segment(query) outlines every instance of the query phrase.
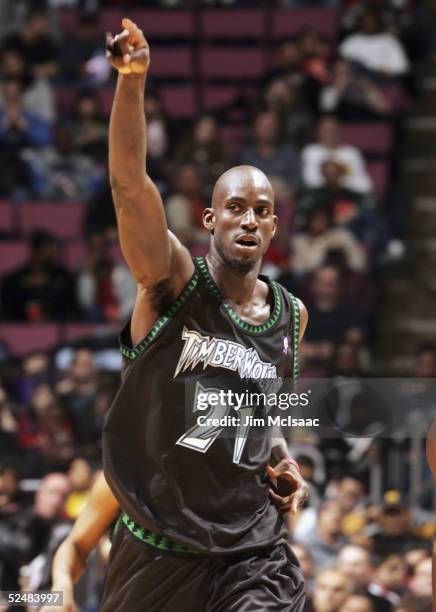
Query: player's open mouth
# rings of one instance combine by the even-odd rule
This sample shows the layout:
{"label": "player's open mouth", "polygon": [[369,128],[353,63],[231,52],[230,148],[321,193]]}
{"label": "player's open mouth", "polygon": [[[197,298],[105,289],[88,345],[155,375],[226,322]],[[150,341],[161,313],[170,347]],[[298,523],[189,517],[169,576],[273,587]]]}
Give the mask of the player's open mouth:
{"label": "player's open mouth", "polygon": [[245,235],[240,237],[236,240],[236,244],[237,244],[239,248],[241,248],[245,250],[254,250],[258,247],[258,242],[255,236],[251,235]]}

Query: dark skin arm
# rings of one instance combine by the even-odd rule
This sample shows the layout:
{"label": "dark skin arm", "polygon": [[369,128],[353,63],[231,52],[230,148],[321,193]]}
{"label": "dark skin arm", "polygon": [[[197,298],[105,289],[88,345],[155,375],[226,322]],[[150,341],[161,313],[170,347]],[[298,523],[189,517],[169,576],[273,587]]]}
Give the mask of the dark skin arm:
{"label": "dark skin arm", "polygon": [[146,172],[146,121],[144,111],[144,88],[150,61],[150,50],[142,32],[130,19],[122,19],[123,32],[116,37],[116,47],[120,54],[115,53],[114,40],[110,34],[107,39],[108,50],[107,55],[111,63],[119,72],[117,86],[111,113],[109,132],[109,164],[110,180],[117,218],[121,246],[124,256],[137,283],[137,296],[131,326],[132,341],[135,345],[146,335],[160,313],[155,297],[156,286],[164,286],[168,299],[175,299],[193,274],[194,266],[188,251],[168,231],[162,200],[156,187]]}
{"label": "dark skin arm", "polygon": [[114,522],[120,511],[119,506],[101,471],[92,488],[88,502],[76,521],[70,533],[60,546],[54,557],[52,571],[52,591],[63,591],[63,608],[44,607],[42,612],[54,612],[61,609],[65,612],[75,612],[76,608],[74,601],[74,586],[84,572],[89,555]]}

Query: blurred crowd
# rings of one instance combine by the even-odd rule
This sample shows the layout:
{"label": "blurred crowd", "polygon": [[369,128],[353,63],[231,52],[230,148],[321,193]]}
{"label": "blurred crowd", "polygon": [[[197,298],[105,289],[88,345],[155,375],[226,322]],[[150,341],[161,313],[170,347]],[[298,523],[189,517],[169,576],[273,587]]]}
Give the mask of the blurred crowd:
{"label": "blurred crowd", "polygon": [[[169,226],[196,256],[205,252],[209,238],[200,221],[218,175],[233,164],[253,164],[264,171],[275,187],[280,225],[278,236],[265,258],[264,270],[302,298],[308,306],[310,323],[301,351],[304,375],[355,379],[370,374],[375,312],[380,295],[380,278],[385,265],[401,254],[407,202],[397,186],[397,165],[404,113],[412,106],[416,87],[412,65],[427,56],[429,40],[421,5],[410,0],[326,1],[280,0],[276,7],[297,8],[322,5],[340,10],[338,40],[330,40],[311,27],[273,46],[274,64],[258,83],[228,104],[191,119],[175,117],[165,109],[158,82],[151,73],[144,100],[148,122],[148,172],[162,192]],[[100,2],[49,0],[45,7],[39,2],[0,3],[0,14],[10,16],[10,28],[2,26],[0,42],[0,197],[19,207],[26,200],[86,202],[83,235],[86,254],[79,271],[66,266],[59,238],[42,229],[29,236],[29,261],[1,278],[0,315],[3,321],[120,323],[128,318],[135,300],[136,286],[117,249],[116,223],[106,169],[108,120],[100,90],[113,88],[114,78],[106,63],[98,7],[125,6],[125,2],[110,0]],[[8,345],[0,346],[0,590],[50,588],[50,559],[88,497],[88,491],[101,464],[100,439],[103,421],[118,385],[119,357],[114,356],[115,338],[106,343],[90,340],[46,354],[38,351],[19,360],[8,359]],[[315,440],[291,446],[312,489],[311,501],[290,526],[291,540],[307,580],[308,609],[317,612],[425,612],[431,609],[430,540],[434,533],[429,492],[412,512],[404,496],[410,483],[392,492],[390,474],[382,474],[383,501],[372,499],[371,466],[384,464],[380,457],[390,449],[370,443],[363,447],[348,438],[330,442]],[[344,127],[351,121],[387,124],[394,136],[386,161],[389,179],[385,189],[378,191],[368,168],[369,154],[343,140]],[[105,550],[94,557],[81,589],[82,610],[96,610],[104,574]],[[436,347],[429,345],[417,349],[415,376],[425,381],[436,377]],[[241,0],[208,1],[156,0],[146,6],[256,6],[260,3]],[[78,28],[67,36],[58,27],[60,9],[65,6],[79,10]],[[65,108],[59,101],[64,86],[74,87],[74,97]],[[403,446],[403,467],[408,465],[409,446]],[[0,243],[15,236],[0,234]]]}

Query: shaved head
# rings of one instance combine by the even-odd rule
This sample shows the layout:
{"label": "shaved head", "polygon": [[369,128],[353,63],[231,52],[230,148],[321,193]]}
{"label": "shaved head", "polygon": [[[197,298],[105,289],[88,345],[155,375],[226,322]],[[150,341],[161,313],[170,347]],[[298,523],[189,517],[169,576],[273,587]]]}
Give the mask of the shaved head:
{"label": "shaved head", "polygon": [[203,225],[210,232],[211,240],[211,252],[222,264],[243,275],[256,268],[260,270],[261,260],[269,245],[275,233],[277,222],[277,218],[274,212],[274,193],[270,182],[262,171],[252,166],[242,165],[230,169],[220,176],[214,188],[211,207],[203,210]]}
{"label": "shaved head", "polygon": [[212,196],[212,208],[217,208],[228,196],[237,195],[242,190],[249,188],[260,191],[274,204],[274,193],[270,182],[266,175],[256,167],[248,165],[240,165],[229,169],[220,176],[215,184]]}

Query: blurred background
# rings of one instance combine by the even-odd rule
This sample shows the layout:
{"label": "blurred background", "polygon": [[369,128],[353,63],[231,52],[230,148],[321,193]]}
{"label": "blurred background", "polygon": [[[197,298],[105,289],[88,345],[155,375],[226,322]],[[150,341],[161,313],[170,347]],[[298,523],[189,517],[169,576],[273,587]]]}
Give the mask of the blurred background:
{"label": "blurred background", "polygon": [[[83,506],[101,462],[100,438],[105,415],[118,386],[121,362],[116,335],[132,309],[136,287],[119,251],[115,217],[107,176],[107,130],[115,77],[105,59],[104,33],[118,33],[123,15],[137,22],[150,42],[152,62],[144,100],[148,123],[148,171],[164,198],[169,226],[196,256],[207,252],[208,239],[200,220],[218,175],[234,164],[253,164],[264,171],[274,185],[280,222],[278,234],[265,259],[263,270],[304,300],[311,320],[301,350],[303,378],[331,377],[333,391],[345,380],[354,383],[352,395],[337,393],[336,403],[345,415],[370,406],[357,381],[363,377],[398,377],[409,400],[414,440],[403,430],[388,438],[372,439],[354,422],[355,436],[321,440],[312,435],[289,436],[290,447],[312,488],[311,500],[290,527],[292,541],[307,579],[308,609],[318,612],[424,611],[431,609],[431,540],[435,533],[435,492],[423,453],[422,413],[434,415],[436,364],[436,237],[436,63],[434,6],[424,0],[220,0],[15,0],[0,0],[0,589],[49,588],[51,557]],[[108,548],[104,546],[92,557],[78,594],[82,611],[98,610]]]}

